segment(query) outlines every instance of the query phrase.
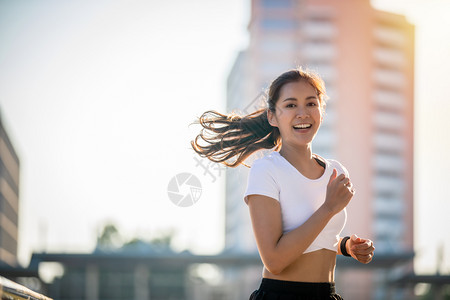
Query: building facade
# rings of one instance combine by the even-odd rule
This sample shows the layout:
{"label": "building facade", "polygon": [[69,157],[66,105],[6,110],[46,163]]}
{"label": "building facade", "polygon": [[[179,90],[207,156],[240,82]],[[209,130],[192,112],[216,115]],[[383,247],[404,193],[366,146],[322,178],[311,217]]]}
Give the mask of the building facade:
{"label": "building facade", "polygon": [[[377,254],[413,253],[413,193],[414,37],[414,28],[403,16],[376,10],[370,6],[370,0],[252,0],[249,26],[250,42],[248,48],[240,53],[230,73],[228,80],[228,109],[249,113],[261,106],[259,96],[275,77],[286,70],[299,66],[314,70],[324,78],[329,98],[323,124],[313,144],[313,151],[327,158],[337,159],[348,169],[357,193],[348,206],[348,221],[343,234],[355,233],[375,241]],[[248,172],[246,167],[228,170],[226,206],[226,248],[230,251],[256,252],[247,208],[242,197]],[[374,288],[386,280],[386,271],[380,270],[372,272],[350,270],[338,275],[342,280],[341,289],[351,299],[388,299],[383,289]],[[408,296],[396,295],[397,299]]]}
{"label": "building facade", "polygon": [[18,226],[19,198],[19,168],[20,164],[19,159],[0,119],[0,262],[12,266],[17,265]]}
{"label": "building facade", "polygon": [[[258,255],[232,255],[224,254],[213,256],[201,256],[193,255],[188,252],[176,253],[168,248],[152,248],[152,245],[137,250],[95,251],[91,253],[33,253],[28,270],[38,270],[45,262],[59,265],[63,272],[52,279],[46,290],[46,294],[53,299],[68,300],[128,300],[132,299],[139,300],[220,300],[243,299],[236,294],[246,287],[240,282],[227,283],[223,282],[221,273],[231,269],[237,272],[246,266],[258,265],[259,261]],[[250,290],[244,293],[249,294]]]}

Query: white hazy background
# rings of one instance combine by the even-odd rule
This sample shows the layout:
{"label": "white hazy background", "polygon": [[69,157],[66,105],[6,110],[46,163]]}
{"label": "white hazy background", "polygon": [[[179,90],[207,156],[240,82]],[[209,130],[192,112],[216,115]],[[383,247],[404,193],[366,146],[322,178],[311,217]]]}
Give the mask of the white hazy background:
{"label": "white hazy background", "polygon": [[[14,1],[0,0],[0,105],[2,121],[20,158],[21,166],[20,199],[19,256],[21,264],[27,265],[32,251],[89,252],[93,250],[99,230],[108,222],[115,223],[125,236],[147,238],[172,230],[177,234],[173,245],[179,250],[188,249],[197,254],[211,254],[219,252],[224,244],[224,175],[213,169],[216,180],[198,166],[189,144],[199,127],[187,126],[205,110],[214,109],[224,111],[226,78],[238,51],[244,49],[248,43],[249,0],[143,1],[98,0],[94,1]],[[442,0],[379,0],[371,2],[376,8],[404,14],[416,27],[415,206],[416,267],[419,272],[428,273],[436,271],[438,247],[444,248],[443,272],[450,272],[450,235],[448,173],[450,169],[450,149],[449,128],[450,98],[448,90],[450,63],[450,2]],[[193,173],[201,180],[203,190],[200,200],[189,208],[176,207],[168,198],[167,185],[172,177],[183,172]]]}

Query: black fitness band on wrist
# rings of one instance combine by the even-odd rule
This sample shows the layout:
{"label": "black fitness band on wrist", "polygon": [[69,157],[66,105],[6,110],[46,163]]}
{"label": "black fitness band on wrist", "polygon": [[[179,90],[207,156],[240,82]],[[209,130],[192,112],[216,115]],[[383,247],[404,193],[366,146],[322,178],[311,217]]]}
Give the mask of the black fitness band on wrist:
{"label": "black fitness band on wrist", "polygon": [[347,236],[343,238],[342,239],[340,245],[341,254],[344,256],[350,257],[351,255],[347,252],[346,248],[346,244],[347,240],[351,239],[349,238],[351,237]]}

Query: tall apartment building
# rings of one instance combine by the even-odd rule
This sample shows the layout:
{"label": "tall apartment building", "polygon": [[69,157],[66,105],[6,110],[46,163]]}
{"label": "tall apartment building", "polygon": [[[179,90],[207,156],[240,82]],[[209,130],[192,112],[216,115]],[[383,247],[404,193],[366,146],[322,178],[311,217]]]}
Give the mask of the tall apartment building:
{"label": "tall apartment building", "polygon": [[[373,9],[368,0],[251,0],[251,18],[248,26],[250,41],[248,48],[240,53],[229,75],[228,82],[228,111],[236,109],[245,113],[255,111],[259,102],[254,100],[270,83],[276,76],[290,68],[301,66],[317,71],[324,79],[329,97],[323,124],[313,144],[313,151],[325,157],[337,159],[347,167],[357,192],[347,208],[349,218],[343,234],[355,233],[375,240],[377,254],[402,253],[413,252],[413,155],[414,27],[402,16]],[[226,217],[226,248],[230,251],[256,252],[247,208],[242,197],[248,172],[244,166],[229,172],[227,178]],[[344,284],[361,290],[370,289],[363,273],[359,280],[354,278]],[[350,296],[359,299],[382,298],[386,295],[361,294]]]}
{"label": "tall apartment building", "polygon": [[11,266],[15,266],[17,263],[18,227],[18,209],[19,177],[19,159],[3,126],[0,119],[0,263],[5,263]]}

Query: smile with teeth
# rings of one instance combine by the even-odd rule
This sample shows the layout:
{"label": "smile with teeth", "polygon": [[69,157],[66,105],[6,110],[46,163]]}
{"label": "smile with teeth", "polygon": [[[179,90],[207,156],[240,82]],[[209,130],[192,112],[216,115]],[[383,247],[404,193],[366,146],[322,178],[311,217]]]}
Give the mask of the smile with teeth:
{"label": "smile with teeth", "polygon": [[311,127],[313,125],[311,124],[300,124],[292,126],[296,129],[306,129]]}

